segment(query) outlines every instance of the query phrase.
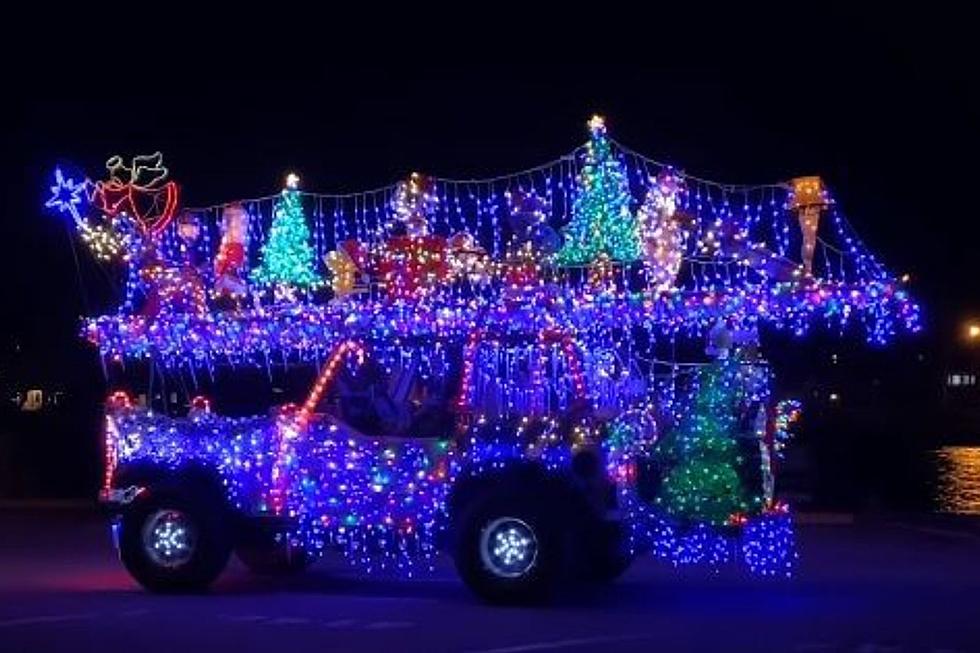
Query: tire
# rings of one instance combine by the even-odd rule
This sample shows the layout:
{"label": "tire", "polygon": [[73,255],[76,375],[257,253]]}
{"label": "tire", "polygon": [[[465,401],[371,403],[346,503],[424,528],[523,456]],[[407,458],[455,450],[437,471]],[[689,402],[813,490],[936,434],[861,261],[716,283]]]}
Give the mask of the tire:
{"label": "tire", "polygon": [[270,533],[257,542],[254,538],[248,542],[239,544],[235,549],[236,556],[253,574],[269,576],[285,576],[297,574],[305,570],[314,561],[303,549],[291,549],[284,544],[274,541],[274,535]]}
{"label": "tire", "polygon": [[563,553],[557,525],[549,518],[547,511],[535,505],[528,496],[516,497],[490,495],[477,500],[467,509],[458,523],[458,534],[454,555],[454,561],[458,574],[470,590],[486,601],[499,604],[521,604],[539,602],[547,599],[562,566]]}
{"label": "tire", "polygon": [[230,537],[224,525],[221,511],[207,502],[176,495],[151,496],[145,500],[136,502],[123,516],[120,537],[120,557],[126,569],[137,582],[149,591],[163,593],[174,593],[202,591],[209,587],[225,568],[231,553]]}
{"label": "tire", "polygon": [[589,568],[585,576],[587,580],[596,583],[611,583],[617,580],[629,569],[632,564],[634,557],[626,553],[617,551],[608,551],[603,555],[592,560]]}
{"label": "tire", "polygon": [[610,583],[615,581],[623,575],[631,566],[635,556],[628,548],[622,524],[608,524],[590,530],[590,536],[584,538],[588,543],[587,548],[580,554],[579,565],[579,576],[587,582],[598,583]]}

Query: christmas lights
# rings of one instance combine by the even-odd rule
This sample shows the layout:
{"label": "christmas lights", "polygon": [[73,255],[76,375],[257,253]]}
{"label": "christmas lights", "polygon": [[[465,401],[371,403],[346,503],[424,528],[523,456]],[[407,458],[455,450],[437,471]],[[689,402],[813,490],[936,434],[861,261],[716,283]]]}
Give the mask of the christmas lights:
{"label": "christmas lights", "polygon": [[329,272],[331,288],[335,297],[343,297],[354,291],[358,269],[351,256],[343,248],[327,253],[324,259],[325,264]]}
{"label": "christmas lights", "polygon": [[[663,480],[663,493],[656,499],[667,514],[679,520],[717,525],[725,525],[733,515],[748,509],[750,503],[744,492],[737,470],[742,463],[733,434],[738,428],[736,410],[736,395],[742,382],[739,377],[742,367],[736,360],[724,360],[704,367],[695,399],[683,422],[670,437],[659,443],[653,455],[671,469]],[[753,503],[762,503],[757,497]]]}
{"label": "christmas lights", "polygon": [[787,207],[798,212],[802,238],[801,253],[805,274],[812,274],[813,260],[817,242],[817,234],[821,212],[829,202],[820,177],[798,177],[791,182],[792,190]]}
{"label": "christmas lights", "polygon": [[239,203],[234,203],[224,208],[222,215],[222,237],[214,263],[214,272],[216,280],[214,289],[216,296],[242,297],[247,293],[247,286],[242,277],[246,261],[246,254],[248,246],[248,215]]}
{"label": "christmas lights", "polygon": [[65,176],[60,167],[56,167],[54,173],[54,183],[50,188],[51,196],[45,203],[45,207],[57,210],[60,213],[68,213],[79,227],[83,222],[82,212],[89,200],[87,189],[89,183],[87,179],[77,183],[74,179]]}
{"label": "christmas lights", "polygon": [[616,158],[606,134],[604,119],[595,115],[589,122],[591,137],[579,177],[579,187],[572,211],[572,221],[566,230],[566,241],[554,260],[560,265],[579,265],[589,263],[602,253],[615,260],[629,262],[636,260],[640,255],[639,236],[635,219],[630,208],[630,196],[626,176],[621,163]]}
{"label": "christmas lights", "polygon": [[273,222],[268,239],[262,250],[262,258],[260,266],[252,271],[251,278],[259,286],[274,286],[276,299],[295,299],[294,292],[298,289],[308,290],[318,287],[322,281],[316,270],[314,252],[309,243],[310,233],[304,214],[300,195],[297,189],[298,178],[291,174],[287,180],[287,187],[282,191],[280,204],[276,208]]}
{"label": "christmas lights", "polygon": [[[838,282],[813,283],[802,287],[794,283],[777,284],[747,292],[706,291],[660,296],[622,292],[597,296],[585,289],[561,293],[561,287],[541,285],[533,280],[536,268],[530,264],[522,270],[509,267],[502,295],[493,301],[450,297],[441,302],[395,305],[384,298],[359,300],[357,312],[344,305],[301,304],[240,311],[234,314],[213,313],[200,320],[181,315],[161,316],[150,331],[143,316],[109,315],[85,320],[83,333],[106,358],[155,356],[169,366],[202,365],[206,362],[245,361],[253,354],[273,351],[300,359],[314,359],[318,351],[345,335],[359,335],[374,342],[401,336],[427,336],[464,341],[476,324],[484,324],[505,333],[535,333],[546,326],[557,325],[583,332],[584,336],[610,329],[642,329],[653,339],[704,332],[722,316],[736,323],[755,321],[802,335],[818,320],[838,330],[854,323],[863,324],[875,341],[885,342],[901,330],[918,329],[919,312],[903,290],[890,283],[870,282],[860,289]],[[391,273],[391,279],[411,280]]]}
{"label": "christmas lights", "polygon": [[[126,262],[126,298],[118,313],[86,318],[82,331],[110,364],[144,359],[170,374],[194,376],[222,365],[272,368],[276,363],[315,365],[320,372],[306,400],[261,417],[224,418],[197,396],[184,419],[170,417],[113,396],[106,421],[106,494],[119,468],[142,461],[177,471],[196,462],[218,471],[230,504],[246,515],[283,517],[290,525],[284,541],[312,555],[337,546],[360,568],[415,573],[429,565],[449,516],[448,497],[458,482],[530,463],[564,478],[575,475],[575,456],[594,453],[622,508],[631,546],[677,564],[740,564],[761,575],[788,575],[795,559],[792,517],[775,496],[775,468],[800,405],[786,402],[771,406],[769,369],[752,355],[759,327],[802,335],[821,325],[836,331],[859,326],[876,345],[919,327],[919,309],[906,288],[860,241],[818,177],[752,188],[713,184],[649,160],[613,141],[599,116],[589,121],[589,142],[551,165],[486,180],[450,180],[415,174],[391,187],[347,195],[301,194],[294,174],[279,195],[184,212],[174,221],[179,197],[159,154],[108,161],[109,179],[77,182],[57,168],[46,207],[67,215],[98,259]],[[369,382],[372,364],[401,392],[384,414],[360,421],[345,413],[343,387]],[[711,362],[703,366],[658,360],[656,354],[711,333]],[[448,384],[458,371],[459,383],[441,405],[411,383]],[[372,387],[357,397],[361,411],[384,393]],[[411,412],[422,408],[443,411],[420,422]],[[331,292],[318,292],[326,277]]]}
{"label": "christmas lights", "polygon": [[[717,187],[642,158],[609,139],[602,119],[590,121],[592,135],[577,184],[568,158],[549,166],[484,182],[454,182],[416,174],[384,193],[386,202],[375,196],[315,196],[313,235],[317,251],[328,252],[332,243],[320,220],[332,205],[337,235],[356,225],[363,253],[353,269],[339,253],[322,261],[308,256],[310,231],[301,212],[299,191],[288,188],[276,198],[197,211],[208,220],[220,220],[222,237],[218,251],[207,251],[209,226],[202,225],[204,240],[194,251],[214,258],[214,298],[218,309],[238,308],[247,290],[243,273],[251,267],[253,279],[264,278],[271,263],[254,259],[271,249],[277,270],[318,286],[318,264],[343,267],[334,296],[347,295],[352,273],[364,300],[427,298],[427,302],[477,301],[472,311],[491,310],[500,297],[519,310],[539,303],[543,294],[563,298],[562,309],[573,311],[599,299],[588,291],[588,276],[551,267],[558,237],[553,228],[568,220],[568,241],[553,261],[565,263],[581,225],[602,233],[588,240],[592,248],[615,236],[645,260],[639,268],[625,262],[636,258],[606,249],[575,257],[582,266],[609,271],[599,254],[608,255],[616,274],[601,296],[617,314],[624,306],[645,305],[651,335],[699,332],[717,316],[756,320],[800,335],[821,322],[835,330],[861,324],[874,344],[888,341],[902,330],[918,330],[918,309],[899,280],[889,275],[854,234],[821,183],[817,195],[789,186]],[[83,184],[61,177],[62,200],[53,199],[48,206],[79,211],[78,231],[100,258],[133,261],[147,244],[161,239],[164,263],[178,263],[167,243],[175,240],[164,211],[144,234],[138,221],[108,202],[117,217],[88,216],[82,193]],[[160,190],[166,171],[155,154],[124,166],[117,156],[102,189],[129,183],[136,189]],[[802,205],[829,207],[829,227],[798,232],[801,243],[815,239],[812,263],[794,262],[784,256]],[[490,231],[487,216],[492,207],[509,211],[510,242],[502,258],[496,255],[501,230]],[[288,245],[280,236],[264,238],[270,216],[295,227],[296,245]],[[139,269],[132,270],[123,313],[135,311]],[[316,296],[305,295],[300,303],[316,322]],[[261,252],[249,248],[249,230],[265,241]],[[634,199],[642,197],[636,218],[626,216]],[[292,294],[290,284],[260,284],[278,286],[281,298]],[[610,223],[590,226],[586,214]],[[281,345],[273,328],[271,350]],[[470,283],[461,288],[454,282],[466,278]]]}
{"label": "christmas lights", "polygon": [[92,201],[110,220],[124,215],[138,223],[141,231],[154,238],[160,235],[174,217],[179,201],[177,184],[172,181],[165,181],[169,171],[162,164],[162,154],[158,152],[151,155],[134,156],[130,166],[126,166],[121,156],[113,156],[106,163],[109,179],[95,183]]}
{"label": "christmas lights", "polygon": [[393,220],[401,224],[409,237],[416,238],[427,236],[430,232],[430,218],[438,202],[438,198],[432,191],[432,179],[414,171],[406,181],[399,182],[394,191],[391,203],[392,215]]}
{"label": "christmas lights", "polygon": [[658,291],[667,291],[672,289],[682,264],[687,242],[689,227],[677,212],[678,196],[682,191],[681,181],[670,172],[663,172],[656,178],[650,180],[650,185],[643,203],[638,211],[638,219],[647,274],[653,288]]}

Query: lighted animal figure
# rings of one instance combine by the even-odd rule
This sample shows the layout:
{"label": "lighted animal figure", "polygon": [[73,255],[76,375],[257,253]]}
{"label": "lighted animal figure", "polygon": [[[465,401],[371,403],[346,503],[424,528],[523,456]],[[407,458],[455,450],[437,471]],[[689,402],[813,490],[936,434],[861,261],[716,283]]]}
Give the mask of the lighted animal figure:
{"label": "lighted animal figure", "polygon": [[249,236],[248,228],[249,216],[240,203],[233,203],[225,207],[222,217],[222,238],[214,264],[215,279],[214,296],[221,298],[230,298],[236,301],[247,294],[248,288],[246,283],[243,279]]}

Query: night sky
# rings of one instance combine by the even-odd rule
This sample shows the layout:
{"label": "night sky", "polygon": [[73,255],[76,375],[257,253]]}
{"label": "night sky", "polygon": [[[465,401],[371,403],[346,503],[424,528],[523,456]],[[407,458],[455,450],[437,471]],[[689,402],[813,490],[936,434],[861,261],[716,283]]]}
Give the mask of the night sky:
{"label": "night sky", "polygon": [[147,19],[129,33],[100,19],[83,28],[72,24],[10,48],[3,140],[8,162],[3,203],[3,354],[19,359],[18,373],[41,379],[58,378],[68,361],[89,361],[66,375],[80,381],[96,370],[94,358],[76,338],[79,315],[98,304],[100,290],[86,251],[77,249],[88,294],[82,294],[64,222],[40,210],[53,164],[66,160],[97,177],[107,156],[161,151],[189,206],[273,194],[287,170],[297,170],[308,191],[355,191],[389,184],[413,170],[457,178],[497,175],[551,160],[585,141],[585,121],[594,111],[605,114],[613,137],[638,151],[702,177],[736,183],[769,183],[801,174],[821,174],[861,235],[894,272],[910,272],[927,321],[922,343],[946,343],[971,310],[980,310],[973,224],[976,217],[977,84],[966,21],[949,16],[844,11],[807,6],[808,14],[727,15],[707,10],[684,16],[574,15],[567,25],[547,16],[534,27],[500,9],[485,9],[490,16],[441,15],[423,28],[394,31],[377,21],[334,16],[313,32],[299,11],[248,27],[195,25],[193,33],[152,34]]}

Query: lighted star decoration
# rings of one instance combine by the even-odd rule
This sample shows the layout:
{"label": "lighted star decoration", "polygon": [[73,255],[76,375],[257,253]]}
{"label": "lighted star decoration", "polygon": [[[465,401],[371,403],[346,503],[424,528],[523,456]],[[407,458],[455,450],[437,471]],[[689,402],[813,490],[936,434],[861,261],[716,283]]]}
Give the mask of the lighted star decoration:
{"label": "lighted star decoration", "polygon": [[598,114],[594,114],[591,118],[587,123],[588,127],[592,132],[603,131],[605,130],[605,121],[604,117]]}
{"label": "lighted star decoration", "polygon": [[54,172],[55,183],[50,187],[51,196],[45,203],[45,207],[55,209],[61,213],[69,213],[77,224],[81,224],[82,220],[79,208],[83,201],[88,201],[86,190],[89,180],[83,180],[80,184],[69,177],[65,177],[59,166]]}

